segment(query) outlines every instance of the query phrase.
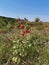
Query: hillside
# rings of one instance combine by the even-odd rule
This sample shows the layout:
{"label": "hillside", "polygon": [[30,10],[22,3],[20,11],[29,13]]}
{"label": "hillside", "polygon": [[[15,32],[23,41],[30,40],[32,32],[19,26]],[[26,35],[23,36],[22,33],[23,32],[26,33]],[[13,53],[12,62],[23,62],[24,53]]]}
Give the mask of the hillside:
{"label": "hillside", "polygon": [[38,22],[39,19],[38,18],[35,22],[31,22],[26,19],[27,18],[23,19],[17,19],[6,17],[0,16],[0,65],[49,65],[49,22],[42,22],[40,21]]}

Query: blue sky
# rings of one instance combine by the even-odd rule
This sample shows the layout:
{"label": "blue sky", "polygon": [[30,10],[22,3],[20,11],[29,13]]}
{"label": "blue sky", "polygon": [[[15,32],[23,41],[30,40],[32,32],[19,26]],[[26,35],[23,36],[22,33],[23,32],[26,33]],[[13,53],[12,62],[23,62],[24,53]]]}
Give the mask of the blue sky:
{"label": "blue sky", "polygon": [[34,20],[34,18],[38,17],[42,20],[45,21],[49,21],[49,0],[0,0],[0,16],[4,16],[18,18],[16,17],[25,18],[25,17],[30,20]]}

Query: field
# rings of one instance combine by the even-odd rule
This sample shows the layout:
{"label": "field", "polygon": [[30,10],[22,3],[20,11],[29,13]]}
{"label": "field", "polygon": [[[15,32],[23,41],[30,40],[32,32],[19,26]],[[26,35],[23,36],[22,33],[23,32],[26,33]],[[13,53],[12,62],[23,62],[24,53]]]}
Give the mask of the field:
{"label": "field", "polygon": [[0,65],[49,65],[49,23],[47,22],[38,22],[38,20],[37,18],[35,22],[31,22],[26,19],[26,18],[22,20],[21,19],[17,19],[5,17],[0,16]]}

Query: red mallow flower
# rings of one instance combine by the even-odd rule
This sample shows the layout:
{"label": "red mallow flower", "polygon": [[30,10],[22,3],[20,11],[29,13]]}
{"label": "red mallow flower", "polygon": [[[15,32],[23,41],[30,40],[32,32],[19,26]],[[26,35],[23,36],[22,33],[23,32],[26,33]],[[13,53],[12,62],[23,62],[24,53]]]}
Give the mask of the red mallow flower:
{"label": "red mallow flower", "polygon": [[27,31],[23,31],[24,35],[26,32]]}
{"label": "red mallow flower", "polygon": [[26,32],[26,34],[31,32],[28,30],[24,31]]}
{"label": "red mallow flower", "polygon": [[22,37],[23,36],[26,34],[22,33]]}
{"label": "red mallow flower", "polygon": [[21,24],[20,27],[20,29],[24,29],[24,25]]}

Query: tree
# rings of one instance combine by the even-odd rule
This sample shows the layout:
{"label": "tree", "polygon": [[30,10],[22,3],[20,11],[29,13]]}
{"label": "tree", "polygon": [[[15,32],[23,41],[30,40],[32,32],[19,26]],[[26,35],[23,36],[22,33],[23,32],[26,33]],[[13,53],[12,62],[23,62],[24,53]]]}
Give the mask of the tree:
{"label": "tree", "polygon": [[40,19],[39,18],[35,18],[35,22],[40,22]]}

